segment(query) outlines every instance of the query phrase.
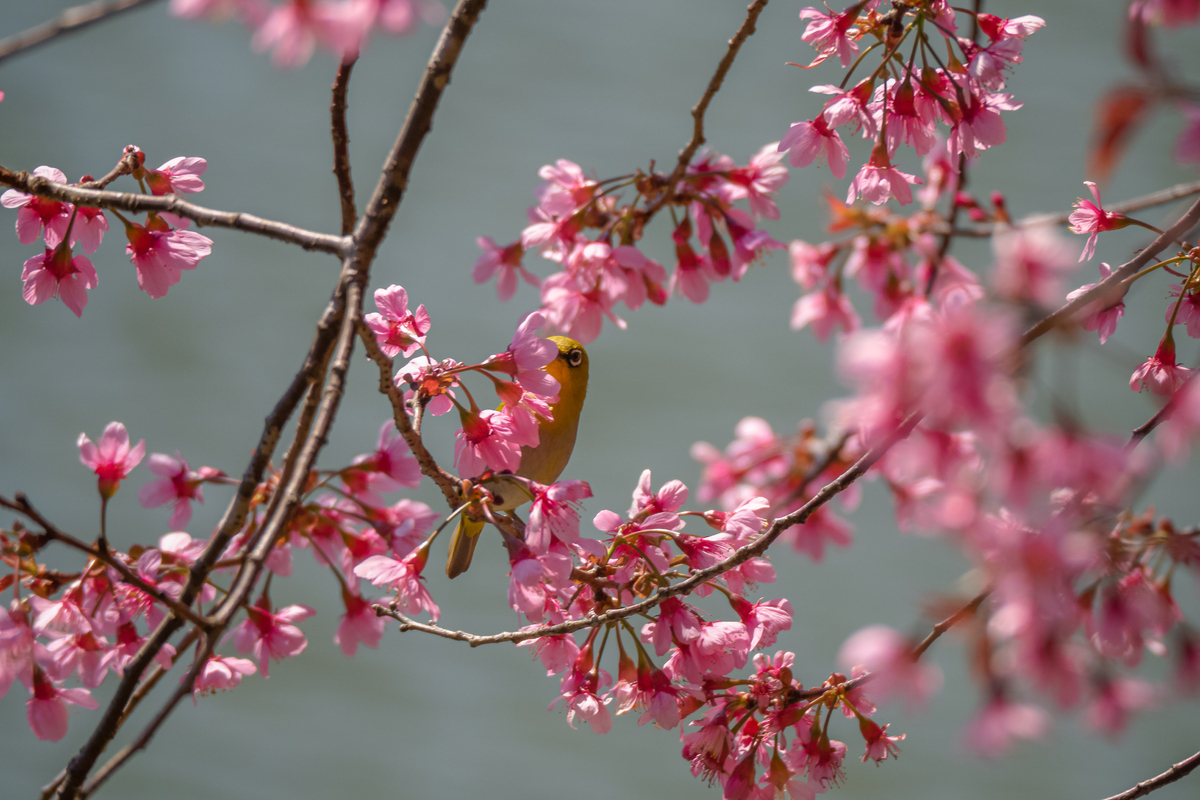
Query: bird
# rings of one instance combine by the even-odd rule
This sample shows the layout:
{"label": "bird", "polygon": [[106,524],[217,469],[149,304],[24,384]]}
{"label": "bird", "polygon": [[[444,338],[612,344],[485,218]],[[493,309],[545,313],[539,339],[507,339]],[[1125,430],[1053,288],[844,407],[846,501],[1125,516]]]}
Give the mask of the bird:
{"label": "bird", "polygon": [[[539,443],[536,447],[522,446],[521,460],[515,475],[542,484],[550,484],[557,480],[567,465],[575,445],[579,419],[587,392],[589,369],[588,354],[580,343],[563,335],[546,337],[558,347],[558,356],[543,369],[560,383],[559,400],[550,406],[552,419],[539,418]],[[466,571],[470,565],[474,550],[485,522],[470,519],[464,511],[460,516],[450,543],[446,567],[446,575],[452,579]],[[482,483],[497,500],[490,506],[496,510],[512,510],[532,499],[524,485],[517,481],[505,480],[502,474]]]}

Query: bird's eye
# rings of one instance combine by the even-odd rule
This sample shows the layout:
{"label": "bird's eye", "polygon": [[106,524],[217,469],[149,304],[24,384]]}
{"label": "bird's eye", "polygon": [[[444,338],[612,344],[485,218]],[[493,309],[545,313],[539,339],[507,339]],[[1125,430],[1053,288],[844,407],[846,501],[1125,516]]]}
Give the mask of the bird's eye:
{"label": "bird's eye", "polygon": [[577,348],[570,350],[567,354],[567,362],[572,367],[577,367],[583,362],[583,351]]}

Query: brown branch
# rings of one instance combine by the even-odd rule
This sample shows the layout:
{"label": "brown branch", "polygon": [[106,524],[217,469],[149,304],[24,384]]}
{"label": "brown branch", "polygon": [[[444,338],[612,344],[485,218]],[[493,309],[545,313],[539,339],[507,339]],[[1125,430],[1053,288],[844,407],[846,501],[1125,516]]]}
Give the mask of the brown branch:
{"label": "brown branch", "polygon": [[120,559],[114,556],[105,545],[94,547],[59,529],[51,523],[34,508],[25,494],[18,492],[13,501],[0,496],[0,505],[23,514],[43,529],[43,535],[47,540],[56,541],[81,552],[117,571],[125,582],[135,586],[158,602],[169,608],[172,613],[203,629],[208,629],[208,623],[189,608],[158,589],[148,584],[134,572]]}
{"label": "brown branch", "polygon": [[133,173],[139,166],[136,152],[132,148],[128,148],[121,158],[108,174],[97,180],[80,183],[80,188],[95,189],[103,189],[120,177]]}
{"label": "brown branch", "polygon": [[1126,791],[1110,797],[1105,800],[1135,800],[1184,777],[1200,766],[1200,752],[1197,753],[1182,761],[1172,765],[1169,769],[1159,775],[1138,784]]}
{"label": "brown branch", "polygon": [[670,597],[687,594],[700,585],[763,553],[783,532],[794,525],[802,524],[817,510],[867,472],[895,443],[908,436],[919,420],[920,415],[912,414],[895,430],[864,455],[848,469],[820,490],[796,511],[772,521],[762,534],[721,561],[707,568],[693,572],[687,579],[668,587],[662,587],[640,602],[581,619],[519,631],[512,631],[491,635],[480,635],[446,629],[439,626],[417,622],[382,605],[372,606],[378,615],[390,617],[400,622],[400,631],[418,630],[445,638],[469,643],[472,647],[501,642],[518,642],[539,637],[568,634],[587,628],[592,628],[643,613]]}
{"label": "brown branch", "polygon": [[214,210],[185,201],[178,195],[158,196],[84,188],[57,183],[26,172],[14,172],[0,165],[0,183],[26,193],[83,206],[124,210],[134,212],[167,212],[193,220],[200,225],[235,229],[298,245],[304,249],[331,253],[342,257],[347,244],[346,237],[314,232],[284,223],[265,219],[245,213]]}
{"label": "brown branch", "polygon": [[1087,306],[1094,302],[1104,303],[1124,295],[1123,282],[1134,275],[1161,251],[1179,239],[1200,221],[1200,200],[1197,200],[1179,220],[1131,260],[1122,265],[1108,277],[1041,320],[1024,333],[1019,341],[1020,346],[1025,346],[1056,327],[1064,323]]}
{"label": "brown branch", "polygon": [[0,41],[0,63],[8,58],[46,43],[66,34],[74,32],[113,16],[149,4],[155,0],[98,0],[91,3],[67,9],[56,18],[4,39]]}
{"label": "brown branch", "polygon": [[[1115,203],[1104,208],[1107,212],[1126,213],[1168,203],[1200,192],[1200,180],[1180,184],[1146,195]],[[985,238],[993,236],[999,227],[1035,227],[1053,225],[1066,225],[1073,210],[1067,212],[1031,215],[1008,225],[993,223],[969,227],[951,227],[949,232],[955,236],[975,238]],[[943,226],[936,226],[930,229],[933,233],[944,233]]]}
{"label": "brown branch", "polygon": [[341,234],[346,236],[353,232],[357,219],[357,214],[354,199],[354,189],[348,152],[349,137],[346,120],[348,83],[358,56],[354,55],[343,60],[340,65],[332,88],[331,115],[331,134],[334,152],[334,160],[333,173],[336,177],[340,199],[341,215]]}
{"label": "brown branch", "polygon": [[912,657],[914,661],[920,658],[933,643],[951,628],[965,618],[974,614],[991,593],[991,589],[987,589],[975,597],[962,608],[947,618],[935,624],[929,635],[912,650]]}
{"label": "brown branch", "polygon": [[369,357],[377,364],[380,372],[379,391],[387,396],[393,408],[394,423],[417,460],[422,473],[429,477],[438,485],[451,508],[457,508],[461,503],[458,478],[440,467],[424,445],[421,436],[415,429],[408,415],[402,393],[396,386],[392,376],[393,362],[380,348],[373,333],[364,323],[360,323],[358,332]]}
{"label": "brown branch", "polygon": [[757,19],[769,0],[754,0],[747,8],[747,15],[736,33],[728,42],[727,50],[720,62],[700,100],[691,112],[694,121],[692,138],[679,155],[675,168],[666,182],[664,192],[645,212],[648,217],[652,215],[675,195],[676,187],[695,153],[706,141],[704,134],[704,118],[708,105],[719,90],[742,45],[749,36],[755,33]]}

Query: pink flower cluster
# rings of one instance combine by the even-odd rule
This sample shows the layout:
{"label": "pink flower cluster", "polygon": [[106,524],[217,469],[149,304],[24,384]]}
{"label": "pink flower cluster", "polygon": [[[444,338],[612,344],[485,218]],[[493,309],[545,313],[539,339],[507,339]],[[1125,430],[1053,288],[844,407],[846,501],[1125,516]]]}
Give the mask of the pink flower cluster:
{"label": "pink flower cluster", "polygon": [[[512,297],[519,277],[541,290],[542,312],[550,329],[588,344],[598,336],[605,318],[623,330],[627,323],[614,310],[620,302],[633,311],[648,301],[661,306],[676,291],[696,304],[707,301],[712,283],[740,279],[767,251],[784,247],[756,225],[761,217],[779,218],[772,196],[786,183],[789,175],[773,145],[767,145],[743,167],[725,155],[705,154],[692,163],[676,187],[667,186],[666,176],[640,174],[603,182],[587,177],[578,165],[563,159],[538,171],[545,182],[537,190],[539,205],[528,210],[531,224],[522,232],[521,241],[502,247],[486,236],[477,241],[484,251],[472,273],[479,284],[497,276],[497,291],[502,300]],[[639,199],[650,206],[667,202],[684,208],[673,232],[677,267],[668,280],[664,266],[647,257],[635,246],[650,215],[636,206]],[[561,270],[540,281],[522,266],[523,254],[537,247],[545,258],[558,264]],[[634,185],[639,197],[631,204],[622,206],[606,184]],[[739,200],[747,201],[749,212],[732,205]],[[586,234],[590,228],[599,232],[594,239]]]}
{"label": "pink flower cluster", "polygon": [[[807,70],[836,54],[845,68],[859,52],[858,41],[864,36],[878,36],[886,45],[881,65],[852,87],[829,85],[814,86],[811,91],[831,95],[818,116],[794,123],[778,144],[779,152],[788,152],[790,165],[800,167],[825,159],[835,177],[844,178],[849,154],[838,128],[875,142],[871,155],[850,184],[846,202],[861,198],[879,206],[893,197],[902,205],[912,202],[911,184],[920,184],[922,179],[894,168],[893,162],[900,144],[911,146],[920,157],[929,154],[938,142],[937,125],[942,122],[948,130],[945,138],[951,172],[957,173],[959,157],[968,158],[1006,140],[1006,128],[1000,113],[1022,107],[1003,91],[1009,69],[1022,61],[1023,41],[1045,23],[1034,15],[1005,20],[989,14],[976,14],[979,27],[989,40],[983,46],[957,34],[956,10],[943,0],[932,0],[905,9],[912,18],[903,26],[889,30],[882,17],[873,12],[870,2],[857,2],[841,12],[811,8],[801,9],[800,18],[810,20],[802,39],[815,47],[818,54]],[[912,36],[921,50],[921,64],[894,65],[890,60],[905,38]],[[947,62],[935,51],[945,49],[951,54]],[[937,31],[945,46],[932,40]]]}
{"label": "pink flower cluster", "polygon": [[171,12],[178,17],[223,19],[235,13],[254,32],[252,47],[259,52],[271,50],[273,63],[282,68],[295,68],[307,63],[317,45],[343,59],[355,59],[365,46],[371,30],[376,27],[393,36],[406,36],[414,32],[420,23],[439,26],[445,17],[445,8],[434,0],[288,0],[275,4],[260,0],[171,0]]}
{"label": "pink flower cluster", "polygon": [[[12,588],[12,598],[0,608],[0,698],[18,681],[31,693],[26,705],[29,724],[38,738],[59,741],[69,725],[66,704],[97,708],[91,693],[111,673],[119,676],[169,611],[161,598],[180,603],[193,566],[211,544],[180,529],[160,536],[156,547],[133,546],[127,553],[104,548],[138,578],[138,583],[95,556],[76,574],[48,570],[36,560],[46,542],[21,528],[0,533],[0,561],[19,566],[18,581],[0,580],[0,591]],[[383,633],[383,622],[360,591],[359,573],[379,555],[409,556],[428,533],[436,517],[426,505],[405,498],[389,505],[379,494],[417,485],[420,473],[390,421],[382,429],[376,451],[357,457],[351,465],[319,478],[285,536],[272,548],[265,565],[280,577],[291,574],[292,545],[312,549],[316,561],[337,574],[346,610],[333,641],[351,656],[360,644],[375,648]],[[303,604],[274,607],[265,593],[246,609],[246,619],[229,631],[226,639],[254,660],[213,653],[200,668],[192,691],[195,697],[236,687],[247,674],[269,675],[270,663],[299,655],[309,642],[298,624],[316,612]],[[172,503],[171,529],[181,528],[190,522],[192,501],[201,502],[203,483],[230,484],[223,472],[206,466],[193,471],[181,456],[151,455],[148,463],[158,477],[142,487],[138,498],[145,508]],[[78,440],[80,461],[96,474],[100,495],[109,503],[144,457],[144,441],[132,446],[125,426],[115,421],[107,426],[97,445],[82,433]],[[260,486],[244,528],[218,556],[221,566],[214,575],[238,568],[246,556],[276,484],[275,476]],[[219,597],[210,579],[188,606],[195,614],[215,610]],[[157,664],[170,669],[178,654],[169,643],[155,655]],[[327,482],[339,477],[344,485],[338,493],[315,495]]]}
{"label": "pink flower cluster", "polygon": [[[57,296],[78,318],[88,303],[88,290],[98,287],[98,274],[86,255],[72,255],[76,244],[86,254],[95,253],[110,225],[102,210],[47,199],[11,189],[0,195],[0,206],[18,209],[16,228],[20,242],[27,245],[42,237],[45,251],[26,260],[22,274],[24,299],[31,305],[39,305]],[[136,269],[139,286],[152,297],[161,298],[180,277],[181,270],[192,269],[211,252],[212,240],[186,229],[188,222],[170,214],[149,214],[145,225],[131,222],[114,212],[123,221],[129,243],[125,249]],[[140,167],[132,174],[155,195],[197,192],[205,187],[199,176],[208,166],[203,158],[172,158],[156,170]],[[66,175],[52,167],[39,166],[33,175],[66,185]],[[144,162],[144,153],[131,145],[125,153],[134,152],[140,164]],[[85,174],[79,183],[94,180]]]}

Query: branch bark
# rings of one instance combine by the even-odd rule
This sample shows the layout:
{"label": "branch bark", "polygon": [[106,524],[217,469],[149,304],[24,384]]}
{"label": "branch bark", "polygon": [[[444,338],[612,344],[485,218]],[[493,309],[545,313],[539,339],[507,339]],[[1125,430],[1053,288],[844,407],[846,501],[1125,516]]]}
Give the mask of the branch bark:
{"label": "branch bark", "polygon": [[0,41],[0,62],[31,49],[109,18],[151,3],[156,0],[97,0],[97,1],[65,10],[58,17]]}

